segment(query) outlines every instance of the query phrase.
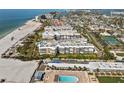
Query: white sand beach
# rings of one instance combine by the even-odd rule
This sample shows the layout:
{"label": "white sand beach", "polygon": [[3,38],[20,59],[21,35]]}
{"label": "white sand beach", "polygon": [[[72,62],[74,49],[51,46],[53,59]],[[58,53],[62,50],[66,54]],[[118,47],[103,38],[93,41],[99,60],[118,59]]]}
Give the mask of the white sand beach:
{"label": "white sand beach", "polygon": [[[31,20],[27,22],[26,21],[25,25],[22,25],[24,26],[18,28],[0,40],[0,80],[3,79],[7,80],[4,82],[15,82],[20,83],[29,82],[34,72],[38,65],[36,64],[38,63],[31,61],[33,62],[24,62],[19,60],[11,59],[7,59],[1,58],[1,54],[2,54],[8,49],[14,45],[12,44],[14,44],[19,41],[19,40],[23,38],[27,35],[31,33],[37,29],[41,26],[41,23],[39,23]],[[14,37],[14,38],[12,41],[11,38]]]}
{"label": "white sand beach", "polygon": [[[31,33],[35,30],[40,27],[41,23],[38,23],[34,21],[30,20],[31,21],[26,22],[24,26],[23,24],[23,26],[18,28],[14,31],[9,34],[0,40],[0,55],[3,53],[14,44],[19,41],[19,40],[23,38],[30,33]],[[14,37],[14,39],[12,42],[11,38]]]}

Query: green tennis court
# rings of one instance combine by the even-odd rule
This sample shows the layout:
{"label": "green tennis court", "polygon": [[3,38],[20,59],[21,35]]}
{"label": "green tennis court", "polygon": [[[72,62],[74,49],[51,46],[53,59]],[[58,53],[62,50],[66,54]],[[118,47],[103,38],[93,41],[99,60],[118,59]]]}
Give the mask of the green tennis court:
{"label": "green tennis court", "polygon": [[102,40],[106,43],[110,45],[117,45],[121,43],[115,38],[111,36],[104,36],[103,38],[102,36]]}

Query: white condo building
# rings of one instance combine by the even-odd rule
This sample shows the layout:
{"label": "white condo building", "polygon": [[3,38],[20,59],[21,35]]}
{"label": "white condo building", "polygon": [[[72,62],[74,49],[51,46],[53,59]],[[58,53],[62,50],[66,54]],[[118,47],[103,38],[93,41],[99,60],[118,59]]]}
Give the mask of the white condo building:
{"label": "white condo building", "polygon": [[42,41],[37,43],[39,50],[39,51],[41,55],[44,54],[54,54],[58,53],[63,54],[72,54],[79,53],[77,54],[82,53],[97,53],[95,46],[93,44],[87,43],[86,39],[80,38],[82,39],[73,39],[73,40],[71,39],[67,41],[68,40],[56,40],[58,41],[54,40],[48,41],[50,40]]}
{"label": "white condo building", "polygon": [[43,39],[71,39],[74,38],[72,39],[77,38],[81,38],[81,36],[79,32],[78,34],[76,30],[72,30],[74,29],[69,25],[66,25],[62,26],[48,26],[43,29],[45,30],[42,34]]}
{"label": "white condo building", "polygon": [[81,36],[79,32],[78,34],[77,31],[72,29],[74,28],[69,25],[65,25],[63,26],[48,26],[43,29],[45,30],[43,34],[42,32],[42,36],[44,40],[41,40],[43,41],[37,43],[37,45],[39,49],[39,51],[41,55],[44,54],[54,54],[58,53],[63,54],[67,54],[82,53],[97,53],[96,49],[94,45],[87,42],[87,39]]}

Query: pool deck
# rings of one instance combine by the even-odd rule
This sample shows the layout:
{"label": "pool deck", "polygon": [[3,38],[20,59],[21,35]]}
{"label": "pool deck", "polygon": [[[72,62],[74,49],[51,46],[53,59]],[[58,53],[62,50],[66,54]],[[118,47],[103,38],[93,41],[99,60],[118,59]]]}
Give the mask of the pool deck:
{"label": "pool deck", "polygon": [[74,76],[78,77],[79,81],[76,83],[89,83],[90,81],[88,75],[86,71],[71,71],[61,70],[63,71],[59,70],[48,70],[45,75],[44,79],[44,83],[58,83],[56,78],[58,78],[55,76],[60,75],[65,75]]}

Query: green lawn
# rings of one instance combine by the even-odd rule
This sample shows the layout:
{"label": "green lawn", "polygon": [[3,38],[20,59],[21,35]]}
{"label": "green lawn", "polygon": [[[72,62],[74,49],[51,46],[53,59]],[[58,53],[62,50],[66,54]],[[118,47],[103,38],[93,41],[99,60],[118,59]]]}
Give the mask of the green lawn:
{"label": "green lawn", "polygon": [[120,56],[124,56],[124,53],[116,53],[116,55]]}
{"label": "green lawn", "polygon": [[[124,83],[124,80],[121,79],[121,77],[111,77],[101,76],[99,77],[98,78],[99,82],[102,83]],[[123,77],[123,79],[124,79],[124,78]]]}
{"label": "green lawn", "polygon": [[52,58],[50,59],[55,58],[69,58],[74,59],[72,58],[77,59],[98,59],[97,54],[93,53],[86,53],[82,54],[65,54],[51,55],[46,55],[48,54],[42,55],[42,58]]}
{"label": "green lawn", "polygon": [[43,32],[44,28],[43,30],[43,26],[41,29],[36,31],[34,34],[27,36],[28,37],[24,39],[26,40],[23,40],[22,44],[24,44],[22,46],[18,46],[16,50],[18,54],[18,55],[15,56],[15,58],[25,61],[33,60],[37,60],[40,59],[40,55],[39,50],[36,45],[36,42],[38,42],[42,40],[42,35],[39,33]]}
{"label": "green lawn", "polygon": [[83,54],[60,54],[56,57],[61,58],[69,58],[82,59],[98,59],[97,55],[94,53],[85,53]]}

